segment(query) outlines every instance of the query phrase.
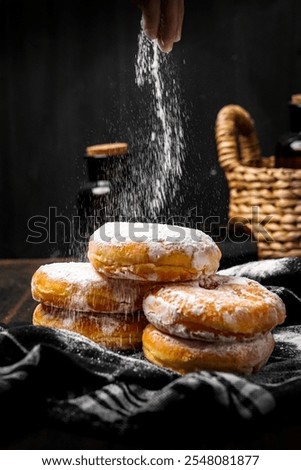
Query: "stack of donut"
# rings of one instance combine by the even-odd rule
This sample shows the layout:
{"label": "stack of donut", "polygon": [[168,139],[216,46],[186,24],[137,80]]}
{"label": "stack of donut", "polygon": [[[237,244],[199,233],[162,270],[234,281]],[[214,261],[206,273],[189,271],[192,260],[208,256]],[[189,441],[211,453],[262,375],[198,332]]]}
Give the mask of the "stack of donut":
{"label": "stack of donut", "polygon": [[201,275],[210,275],[218,268],[219,250],[210,237],[198,231],[159,224],[149,224],[118,222],[105,224],[93,234],[89,243],[88,257],[91,263],[69,262],[43,265],[32,276],[32,296],[39,304],[33,313],[33,324],[38,325],[71,330],[86,336],[96,342],[113,349],[136,349],[141,347],[142,333],[147,321],[142,311],[144,295],[155,285],[162,282],[195,280]]}
{"label": "stack of donut", "polygon": [[266,363],[274,347],[272,329],[285,320],[285,308],[281,299],[256,282],[240,277],[230,277],[216,274],[221,256],[220,250],[211,238],[201,231],[184,227],[145,223],[112,222],[102,225],[90,238],[88,253],[89,263],[58,263],[41,266],[33,276],[32,285],[33,297],[40,302],[34,313],[33,323],[76,331],[109,348],[132,349],[142,345],[145,357],[153,363],[183,373],[199,370],[217,370],[247,373],[255,372]]}
{"label": "stack of donut", "polygon": [[32,295],[35,300],[40,302],[33,314],[33,324],[61,329],[66,329],[79,333],[100,344],[111,349],[118,349],[123,350],[140,348],[142,332],[147,322],[142,310],[142,304],[143,296],[150,287],[145,283],[108,279],[97,272],[89,262],[64,262],[43,265],[35,272],[32,278]]}
{"label": "stack of donut", "polygon": [[124,223],[118,226],[107,224],[94,233],[89,246],[89,260],[97,270],[106,276],[119,279],[129,279],[156,283],[144,297],[143,310],[149,323],[143,331],[142,340],[144,355],[149,361],[182,373],[208,369],[246,373],[254,372],[264,365],[270,356],[274,347],[272,329],[285,320],[285,308],[281,299],[256,282],[245,278],[224,276],[216,274],[221,256],[221,252],[211,238],[200,231],[181,227],[155,224],[133,224]]}
{"label": "stack of donut", "polygon": [[145,298],[143,308],[149,323],[143,331],[143,348],[146,358],[153,363],[172,369],[182,374],[199,370],[214,370],[247,374],[255,372],[265,365],[274,348],[274,340],[271,332],[274,327],[285,320],[285,308],[281,299],[256,282],[242,277],[226,276],[216,274],[210,278],[187,283],[166,285],[152,289]]}

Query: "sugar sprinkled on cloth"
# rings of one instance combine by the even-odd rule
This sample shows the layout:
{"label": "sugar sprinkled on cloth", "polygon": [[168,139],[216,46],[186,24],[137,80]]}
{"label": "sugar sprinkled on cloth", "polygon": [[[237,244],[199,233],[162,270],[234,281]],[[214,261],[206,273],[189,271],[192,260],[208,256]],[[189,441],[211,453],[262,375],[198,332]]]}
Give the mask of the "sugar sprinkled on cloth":
{"label": "sugar sprinkled on cloth", "polygon": [[[248,277],[257,279],[259,281],[271,276],[271,274],[277,274],[281,273],[283,275],[286,269],[285,259],[266,259],[258,263],[258,261],[249,262],[248,264],[244,264],[240,266],[231,267],[219,272],[222,274],[226,274],[245,275],[247,269]],[[289,266],[289,264],[286,265]]]}

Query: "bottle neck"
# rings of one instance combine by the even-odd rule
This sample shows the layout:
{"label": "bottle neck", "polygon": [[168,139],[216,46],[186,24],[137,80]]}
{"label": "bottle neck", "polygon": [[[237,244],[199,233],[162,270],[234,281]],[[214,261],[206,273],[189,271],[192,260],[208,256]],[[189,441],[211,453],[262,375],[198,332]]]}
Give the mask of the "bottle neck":
{"label": "bottle neck", "polygon": [[294,103],[289,103],[289,112],[290,128],[291,132],[301,132],[301,105],[293,104]]}

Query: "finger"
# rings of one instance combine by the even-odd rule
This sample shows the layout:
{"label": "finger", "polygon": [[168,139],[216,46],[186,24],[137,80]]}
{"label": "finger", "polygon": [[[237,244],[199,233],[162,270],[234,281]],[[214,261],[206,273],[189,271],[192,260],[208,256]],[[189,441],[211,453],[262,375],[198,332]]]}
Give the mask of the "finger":
{"label": "finger", "polygon": [[162,0],[161,5],[161,19],[160,23],[159,32],[158,43],[160,48],[165,52],[170,52],[177,37],[178,29],[178,14],[179,0]]}
{"label": "finger", "polygon": [[143,28],[146,35],[151,39],[155,39],[158,37],[160,21],[160,14],[161,10],[160,8],[161,0],[144,0],[140,7],[141,7],[143,14]]}
{"label": "finger", "polygon": [[178,3],[178,21],[177,32],[175,42],[176,42],[180,41],[182,34],[182,29],[184,17],[184,0],[179,0]]}

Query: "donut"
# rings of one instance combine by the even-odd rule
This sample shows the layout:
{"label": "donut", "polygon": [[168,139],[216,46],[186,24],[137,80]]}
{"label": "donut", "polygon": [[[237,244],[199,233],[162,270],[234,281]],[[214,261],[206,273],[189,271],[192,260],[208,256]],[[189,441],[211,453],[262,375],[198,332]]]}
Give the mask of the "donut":
{"label": "donut", "polygon": [[226,342],[220,341],[216,342],[212,342],[181,338],[169,335],[161,331],[149,324],[143,331],[142,340],[143,351],[146,358],[151,362],[159,366],[173,370],[181,374],[203,370],[210,370],[246,374],[250,374],[257,371],[266,364],[273,350],[275,344],[272,333],[268,332],[252,340],[245,342],[234,341]]}
{"label": "donut", "polygon": [[108,313],[133,313],[131,312],[142,310],[142,305],[143,297],[149,289],[151,285],[146,283],[139,283],[129,280],[109,280],[105,277],[100,275],[89,263],[79,262],[67,262],[63,263],[55,263],[42,265],[33,275],[31,284],[32,294],[34,300],[50,306],[78,311],[86,311]]}
{"label": "donut", "polygon": [[188,339],[197,339],[211,341],[253,340],[255,335],[259,335],[273,329],[277,325],[283,323],[286,315],[285,306],[282,300],[276,295],[257,282],[243,277],[221,275],[217,274],[206,279],[185,283],[166,284],[152,288],[145,298],[143,304],[143,310],[149,322],[158,329],[169,334]]}
{"label": "donut", "polygon": [[88,253],[88,258],[95,269],[108,277],[114,278],[133,279],[143,281],[164,282],[187,281],[197,279],[201,276],[213,274],[218,270],[221,253],[219,248],[209,236],[199,230],[170,225],[150,223],[108,222],[94,232],[89,242]]}
{"label": "donut", "polygon": [[70,310],[66,310],[48,306],[40,303],[34,310],[32,321],[34,325],[68,330],[78,333],[107,348],[115,350],[135,350],[141,348],[142,334],[143,330],[147,323],[147,321],[143,313],[121,314],[100,314],[88,312],[79,312]]}

